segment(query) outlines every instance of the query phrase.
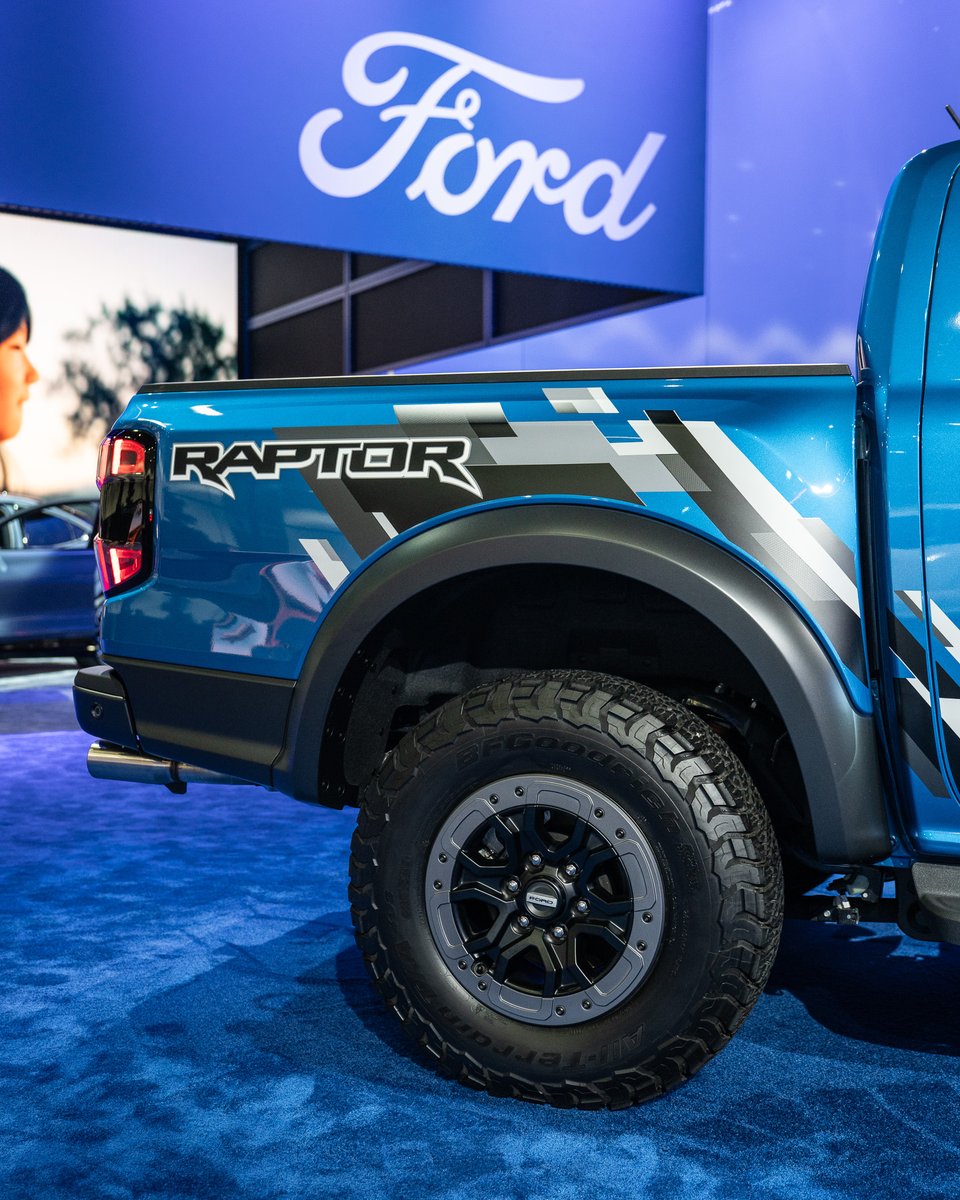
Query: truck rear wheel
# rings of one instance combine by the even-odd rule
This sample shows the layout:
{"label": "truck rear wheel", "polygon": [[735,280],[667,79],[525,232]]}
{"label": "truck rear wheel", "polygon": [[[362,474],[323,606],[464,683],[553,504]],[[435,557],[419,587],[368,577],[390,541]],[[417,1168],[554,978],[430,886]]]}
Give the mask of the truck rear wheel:
{"label": "truck rear wheel", "polygon": [[656,1097],[685,1081],[724,1046],[755,1003],[773,963],[782,917],[783,893],[779,854],[766,810],[743,768],[717,735],[678,702],[627,681],[578,671],[518,676],[476,689],[438,708],[394,748],[365,796],[351,850],[351,907],[358,943],[385,1002],[443,1070],[466,1084],[498,1094],[565,1107],[623,1107]]}

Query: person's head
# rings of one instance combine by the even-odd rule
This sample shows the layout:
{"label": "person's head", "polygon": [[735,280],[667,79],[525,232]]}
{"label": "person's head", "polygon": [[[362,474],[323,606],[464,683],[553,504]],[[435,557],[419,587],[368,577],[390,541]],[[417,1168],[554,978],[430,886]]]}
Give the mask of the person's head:
{"label": "person's head", "polygon": [[26,400],[30,386],[39,376],[27,356],[26,347],[30,336],[31,320],[29,308],[24,290],[16,278],[0,267],[0,442],[9,439],[19,431],[22,419],[22,405]]}

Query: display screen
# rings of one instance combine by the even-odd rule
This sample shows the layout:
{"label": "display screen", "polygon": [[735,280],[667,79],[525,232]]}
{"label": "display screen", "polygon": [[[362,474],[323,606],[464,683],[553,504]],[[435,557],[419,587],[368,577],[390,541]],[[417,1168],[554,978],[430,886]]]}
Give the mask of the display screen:
{"label": "display screen", "polygon": [[148,5],[88,0],[81,6],[16,5],[5,13],[0,68],[8,94],[21,99],[16,118],[0,127],[0,203],[249,237],[690,294],[702,291],[707,10],[704,0],[603,0],[488,0],[478,6],[435,0],[370,0],[350,6],[330,0],[223,3],[157,0]]}
{"label": "display screen", "polygon": [[[237,315],[237,251],[236,244],[0,212],[0,335],[0,378],[0,490],[31,497],[95,492],[97,447],[110,424],[142,383],[177,379],[236,377]],[[29,340],[20,345],[22,297],[29,309]]]}

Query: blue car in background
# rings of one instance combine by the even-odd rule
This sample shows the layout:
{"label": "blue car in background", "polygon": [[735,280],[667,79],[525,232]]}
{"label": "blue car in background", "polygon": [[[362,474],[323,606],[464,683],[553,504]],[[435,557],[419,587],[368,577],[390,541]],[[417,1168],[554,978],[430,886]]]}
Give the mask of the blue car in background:
{"label": "blue car in background", "polygon": [[96,661],[99,611],[103,600],[92,544],[98,499],[84,497],[40,500],[3,493],[0,497],[0,657],[70,655],[83,666]]}

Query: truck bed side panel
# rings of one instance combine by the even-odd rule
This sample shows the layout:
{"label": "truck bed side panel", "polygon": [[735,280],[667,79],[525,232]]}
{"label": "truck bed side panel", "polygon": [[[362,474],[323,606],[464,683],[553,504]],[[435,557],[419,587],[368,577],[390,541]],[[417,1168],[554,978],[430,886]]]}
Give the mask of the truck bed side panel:
{"label": "truck bed side panel", "polygon": [[295,680],[321,620],[362,569],[399,539],[468,511],[512,504],[577,501],[625,508],[643,516],[678,524],[718,543],[776,583],[815,628],[858,708],[868,710],[859,604],[854,469],[854,387],[843,368],[785,368],[780,370],[615,372],[588,377],[482,376],[443,381],[415,377],[264,388],[227,387],[140,394],[121,422],[152,430],[159,438],[157,571],[151,582],[108,603],[103,636],[107,655]]}

